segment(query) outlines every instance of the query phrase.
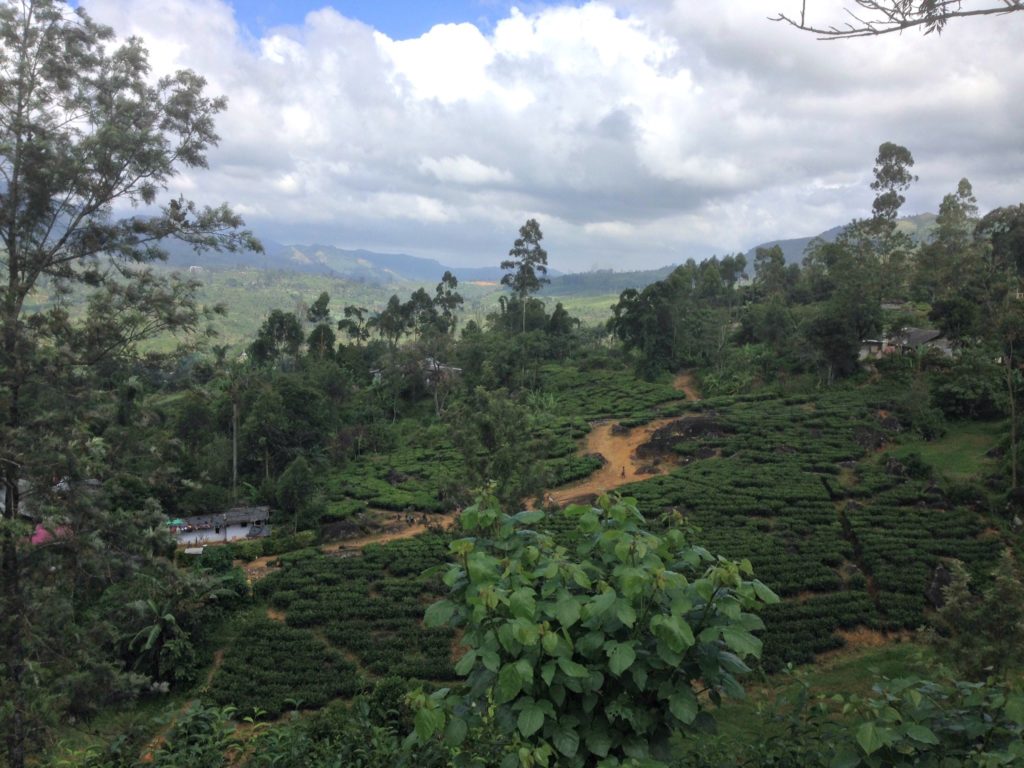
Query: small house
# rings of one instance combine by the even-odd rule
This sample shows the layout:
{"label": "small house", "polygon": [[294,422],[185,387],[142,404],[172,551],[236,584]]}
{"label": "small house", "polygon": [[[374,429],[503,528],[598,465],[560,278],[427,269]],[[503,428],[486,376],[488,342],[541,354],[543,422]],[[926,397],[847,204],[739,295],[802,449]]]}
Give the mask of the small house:
{"label": "small house", "polygon": [[267,505],[254,507],[235,507],[219,513],[172,519],[168,521],[169,530],[175,537],[179,546],[190,546],[263,537],[270,534],[269,516],[271,511]]}
{"label": "small house", "polygon": [[887,343],[885,339],[863,339],[860,343],[860,347],[858,355],[858,359],[862,361],[870,359],[879,359],[886,353]]}
{"label": "small house", "polygon": [[938,351],[942,356],[951,357],[953,353],[952,345],[949,340],[942,336],[942,332],[936,329],[924,329],[907,327],[900,330],[893,338],[893,345],[903,354],[932,350]]}

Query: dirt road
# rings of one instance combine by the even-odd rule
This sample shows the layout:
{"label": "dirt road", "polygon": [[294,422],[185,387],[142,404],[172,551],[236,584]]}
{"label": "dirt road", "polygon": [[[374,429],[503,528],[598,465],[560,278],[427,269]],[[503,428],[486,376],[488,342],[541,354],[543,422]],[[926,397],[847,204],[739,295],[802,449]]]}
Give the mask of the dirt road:
{"label": "dirt road", "polygon": [[[597,453],[605,458],[606,464],[583,481],[552,490],[546,495],[560,506],[574,500],[595,495],[650,476],[667,472],[674,464],[671,457],[663,458],[656,467],[647,459],[640,459],[636,454],[637,448],[650,441],[652,434],[657,430],[676,420],[676,417],[655,420],[641,426],[626,430],[620,427],[618,422],[596,422],[578,452],[581,455]],[[700,399],[690,372],[681,372],[674,377],[673,386],[684,394],[687,401],[696,401]]]}
{"label": "dirt road", "polygon": [[[416,523],[408,525],[405,514],[380,510],[369,510],[375,517],[380,530],[363,536],[332,541],[319,547],[325,553],[335,553],[341,551],[359,552],[362,548],[371,544],[381,544],[396,540],[411,538],[426,532],[432,527],[439,527],[446,530],[453,526],[457,518],[457,513],[452,512],[444,515],[430,514],[428,524]],[[281,555],[270,555],[255,559],[249,562],[236,561],[245,571],[249,584],[257,581],[276,569],[275,563]]]}

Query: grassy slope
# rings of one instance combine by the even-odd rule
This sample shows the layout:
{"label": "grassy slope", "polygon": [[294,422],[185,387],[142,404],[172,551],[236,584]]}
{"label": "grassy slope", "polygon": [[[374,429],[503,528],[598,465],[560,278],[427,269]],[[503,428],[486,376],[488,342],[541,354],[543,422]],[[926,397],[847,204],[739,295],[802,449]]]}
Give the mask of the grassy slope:
{"label": "grassy slope", "polygon": [[980,478],[995,468],[995,461],[986,454],[998,444],[1000,437],[1005,431],[1005,424],[998,422],[980,422],[964,421],[950,424],[945,434],[939,439],[928,441],[914,435],[901,438],[896,449],[891,452],[899,459],[915,452],[946,481],[961,481]]}

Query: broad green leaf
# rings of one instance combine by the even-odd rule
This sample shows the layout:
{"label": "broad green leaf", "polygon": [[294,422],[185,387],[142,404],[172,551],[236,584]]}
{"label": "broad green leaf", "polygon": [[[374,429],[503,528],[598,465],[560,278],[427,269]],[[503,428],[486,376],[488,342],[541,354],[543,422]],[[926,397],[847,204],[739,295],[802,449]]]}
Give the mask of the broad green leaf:
{"label": "broad green leaf", "polygon": [[766,604],[777,604],[781,599],[767,586],[755,578],[752,583],[755,593],[759,599],[763,601]]}
{"label": "broad green leaf", "polygon": [[512,516],[512,519],[521,524],[526,525],[532,525],[544,519],[546,515],[543,511],[535,510],[523,510]]}
{"label": "broad green leaf", "polygon": [[500,665],[500,658],[497,652],[491,649],[484,649],[479,654],[486,669],[494,673],[498,672]]}
{"label": "broad green leaf", "polygon": [[722,637],[728,647],[735,652],[741,657],[749,655],[760,657],[763,645],[761,641],[745,630],[734,627],[723,627],[722,632]]}
{"label": "broad green leaf", "polygon": [[693,588],[704,601],[710,601],[715,589],[714,583],[708,578],[702,578],[693,582]]}
{"label": "broad green leaf", "polygon": [[609,665],[611,672],[617,676],[621,675],[625,671],[632,665],[636,658],[633,641],[625,643],[617,643],[608,651]]}
{"label": "broad green leaf", "polygon": [[743,613],[740,617],[739,622],[740,626],[744,629],[751,632],[764,630],[765,626],[763,621],[760,616],[750,613]]}
{"label": "broad green leaf", "polygon": [[415,731],[421,742],[427,742],[434,734],[438,732],[444,727],[445,715],[443,711],[432,707],[424,707],[418,710],[415,716],[414,723]]}
{"label": "broad green leaf", "polygon": [[427,609],[424,616],[424,622],[427,627],[438,627],[446,625],[453,614],[456,608],[455,604],[448,600],[441,600],[430,605]]}
{"label": "broad green leaf", "polygon": [[513,636],[516,641],[527,647],[536,645],[539,639],[539,626],[527,620],[521,619],[516,619],[512,624]]}
{"label": "broad green leaf", "polygon": [[616,557],[623,562],[628,562],[633,554],[634,550],[633,543],[630,539],[623,539],[615,545],[614,550]]}
{"label": "broad green leaf", "polygon": [[751,671],[749,667],[737,656],[727,651],[721,651],[718,655],[719,662],[724,669],[731,673],[738,674],[746,673]]}
{"label": "broad green leaf", "polygon": [[746,698],[746,693],[744,689],[734,677],[728,673],[724,673],[721,677],[721,685],[726,694],[735,699],[741,700]]}
{"label": "broad green leaf", "polygon": [[500,571],[497,559],[480,551],[474,551],[467,556],[467,570],[471,583],[494,581]]}
{"label": "broad green leaf", "polygon": [[541,708],[534,703],[530,703],[521,709],[518,716],[517,725],[520,732],[525,738],[528,738],[538,731],[543,725],[545,717],[544,713]]}
{"label": "broad green leaf", "polygon": [[885,745],[881,730],[872,722],[865,722],[860,725],[856,732],[856,741],[866,755],[870,755]]}
{"label": "broad green leaf", "polygon": [[617,618],[626,626],[632,628],[637,620],[637,615],[635,610],[626,600],[618,600],[615,609]]}
{"label": "broad green leaf", "polygon": [[459,746],[464,742],[469,728],[463,719],[457,717],[453,717],[449,720],[445,729],[444,738],[446,744],[450,746]]}
{"label": "broad green leaf", "polygon": [[606,757],[612,745],[612,740],[611,736],[604,728],[594,725],[586,735],[585,742],[588,749],[594,754],[600,757]]}
{"label": "broad green leaf", "polygon": [[501,625],[498,629],[497,634],[499,641],[506,651],[514,655],[518,655],[520,643],[516,638],[513,624],[510,622]]}
{"label": "broad green leaf", "polygon": [[691,629],[688,624],[682,617],[673,615],[669,616],[658,614],[653,617],[650,623],[652,633],[675,653],[680,653],[693,645],[695,641]]}
{"label": "broad green leaf", "polygon": [[583,589],[591,589],[592,583],[590,579],[582,568],[578,566],[572,566],[572,577],[574,582]]}
{"label": "broad green leaf", "polygon": [[556,665],[554,661],[550,661],[541,666],[541,677],[545,684],[549,686],[551,685],[556,669]]}
{"label": "broad green leaf", "polygon": [[565,757],[572,758],[577,754],[580,740],[579,735],[575,729],[560,725],[555,728],[552,741],[555,747]]}
{"label": "broad green leaf", "polygon": [[1011,721],[1019,725],[1024,725],[1024,694],[1015,693],[1008,696],[1005,707],[1005,714]]}
{"label": "broad green leaf", "polygon": [[672,695],[669,699],[669,708],[671,712],[677,719],[685,724],[689,724],[693,722],[697,715],[699,709],[697,700],[691,689],[683,688]]}
{"label": "broad green leaf", "polygon": [[524,685],[532,683],[534,676],[534,668],[532,663],[528,660],[526,658],[517,660],[514,664],[518,672],[520,679]]}
{"label": "broad green leaf", "polygon": [[936,745],[940,743],[938,738],[931,729],[925,726],[917,724],[911,724],[906,726],[906,733],[909,737],[918,742],[931,745]]}
{"label": "broad green leaf", "polygon": [[590,674],[589,670],[584,666],[565,657],[561,657],[556,660],[563,673],[572,678],[588,678]]}
{"label": "broad green leaf", "polygon": [[639,568],[634,568],[623,568],[620,573],[619,583],[623,594],[627,597],[633,598],[643,592],[649,579],[647,572]]}
{"label": "broad green leaf", "polygon": [[606,635],[600,631],[591,631],[578,640],[577,645],[580,652],[585,656],[589,656],[604,648],[606,640]]}
{"label": "broad green leaf", "polygon": [[509,603],[510,611],[514,617],[531,621],[535,618],[536,606],[534,591],[532,589],[523,587],[514,591],[510,597]]}
{"label": "broad green leaf", "polygon": [[560,640],[559,635],[554,632],[549,630],[542,636],[541,641],[544,651],[549,655],[556,655],[560,644]]}
{"label": "broad green leaf", "polygon": [[671,612],[675,614],[684,615],[693,609],[693,601],[689,595],[684,594],[673,597],[671,607]]}
{"label": "broad green leaf", "polygon": [[641,691],[645,689],[648,677],[648,671],[646,665],[637,665],[632,668],[631,673],[634,682]]}
{"label": "broad green leaf", "polygon": [[572,597],[566,597],[559,601],[556,606],[556,617],[563,627],[568,628],[572,627],[580,618],[580,607],[578,601]]}
{"label": "broad green leaf", "polygon": [[585,533],[593,533],[600,529],[601,525],[598,517],[593,511],[589,511],[579,516],[578,527]]}
{"label": "broad green leaf", "polygon": [[501,670],[498,675],[496,694],[498,704],[504,703],[513,699],[518,695],[522,688],[523,681],[515,664],[507,664],[501,668]]}
{"label": "broad green leaf", "polygon": [[476,662],[477,656],[477,652],[474,650],[469,650],[458,661],[455,666],[455,672],[460,675],[467,675],[472,669]]}
{"label": "broad green leaf", "polygon": [[585,604],[585,609],[587,617],[600,616],[609,610],[615,602],[617,595],[613,589],[608,589],[590,600]]}

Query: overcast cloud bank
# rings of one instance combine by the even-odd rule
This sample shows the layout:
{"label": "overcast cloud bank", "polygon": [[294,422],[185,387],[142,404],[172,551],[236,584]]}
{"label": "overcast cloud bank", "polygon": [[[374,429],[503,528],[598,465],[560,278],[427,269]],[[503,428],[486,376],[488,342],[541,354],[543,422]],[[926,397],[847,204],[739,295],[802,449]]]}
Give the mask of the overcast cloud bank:
{"label": "overcast cloud bank", "polygon": [[230,5],[213,0],[99,0],[86,4],[91,14],[123,34],[140,34],[150,49],[155,73],[190,66],[230,101],[218,124],[222,144],[210,154],[211,170],[179,177],[177,189],[204,203],[230,201],[256,231],[276,240],[409,253],[464,265],[492,264],[504,256],[524,219],[535,216],[543,228],[552,266],[563,271],[644,268],[742,250],[763,241],[812,234],[870,212],[870,172],[877,146],[888,139],[911,148],[920,180],[909,194],[905,213],[933,210],[963,175],[971,179],[983,209],[1024,201],[1024,105],[1024,14],[951,24],[940,38],[911,34],[859,41],[821,42],[764,18],[794,1],[733,0],[711,3],[626,0],[512,13],[486,33],[471,24],[439,25],[417,39],[394,40],[329,8],[309,14],[301,24],[253,38],[240,26]]}

